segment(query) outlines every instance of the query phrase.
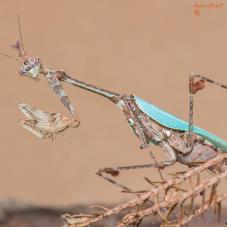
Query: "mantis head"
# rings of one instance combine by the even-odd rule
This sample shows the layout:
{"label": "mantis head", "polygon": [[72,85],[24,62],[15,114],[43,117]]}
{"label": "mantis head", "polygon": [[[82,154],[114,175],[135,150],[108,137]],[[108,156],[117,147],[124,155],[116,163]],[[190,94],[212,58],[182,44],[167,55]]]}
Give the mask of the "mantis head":
{"label": "mantis head", "polygon": [[39,80],[39,76],[42,66],[41,60],[39,58],[35,58],[27,57],[26,54],[25,49],[24,51],[23,45],[21,45],[20,41],[17,41],[15,45],[12,45],[12,48],[16,50],[18,53],[18,58],[17,58],[22,64],[22,65],[19,70],[19,74],[23,76],[25,76],[35,80]]}
{"label": "mantis head", "polygon": [[18,15],[18,25],[19,29],[20,41],[19,40],[13,45],[10,46],[18,52],[18,57],[14,57],[7,54],[1,53],[0,54],[0,55],[13,59],[22,63],[22,65],[19,70],[19,74],[23,76],[25,76],[35,80],[39,80],[39,75],[41,71],[42,67],[42,64],[40,59],[39,58],[35,58],[27,57],[25,49],[23,43],[20,25],[20,15]]}
{"label": "mantis head", "polygon": [[39,58],[29,58],[24,61],[22,66],[20,67],[19,72],[20,75],[28,77],[35,80],[39,80],[39,76],[41,69],[42,65],[41,62]]}

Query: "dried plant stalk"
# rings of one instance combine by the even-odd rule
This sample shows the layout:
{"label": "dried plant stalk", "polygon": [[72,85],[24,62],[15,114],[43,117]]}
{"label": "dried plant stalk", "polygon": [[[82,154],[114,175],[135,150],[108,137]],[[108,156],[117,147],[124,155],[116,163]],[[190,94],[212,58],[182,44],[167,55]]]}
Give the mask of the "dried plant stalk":
{"label": "dried plant stalk", "polygon": [[[128,212],[118,224],[117,227],[122,227],[138,223],[143,220],[144,217],[151,215],[158,214],[162,220],[162,226],[180,226],[187,223],[197,216],[202,214],[211,207],[217,205],[220,207],[220,203],[227,198],[227,194],[217,195],[217,188],[223,179],[227,178],[227,170],[223,171],[219,174],[216,174],[208,179],[201,180],[201,174],[215,166],[221,166],[227,159],[227,154],[221,154],[211,160],[191,169],[187,172],[175,176],[159,186],[139,195],[130,201],[119,205],[111,209],[105,211],[100,214],[86,215],[83,214],[70,216],[71,215],[64,215],[63,218],[65,221],[65,226],[72,227],[78,227],[87,226],[92,223],[100,221],[112,215],[118,214],[126,210]],[[192,177],[196,178],[197,181],[196,186],[186,190],[180,188],[186,182],[192,182]],[[197,198],[201,198],[201,201],[195,210],[194,203]],[[148,200],[153,202],[148,208],[143,208],[143,206]],[[189,206],[185,204],[186,201],[190,201],[191,205]]]}
{"label": "dried plant stalk", "polygon": [[[189,216],[185,217],[179,224],[179,226],[185,224],[189,222],[194,218],[203,214],[205,210],[209,209],[210,208],[212,204],[208,203],[207,202],[204,206],[199,208],[194,211],[194,213]],[[218,204],[227,199],[227,193],[223,194],[225,195],[219,196],[217,198],[217,202],[216,200],[217,204]]]}
{"label": "dried plant stalk", "polygon": [[[227,170],[221,174],[214,177],[208,180],[203,182],[193,189],[190,190],[179,197],[175,197],[171,198],[167,197],[167,199],[162,202],[156,204],[152,207],[141,211],[139,212],[131,213],[124,217],[121,224],[117,225],[119,227],[128,226],[126,225],[132,224],[144,218],[144,217],[155,213],[158,209],[163,208],[168,208],[173,206],[176,204],[181,204],[187,199],[197,196],[213,185],[217,183],[222,179],[226,177],[227,177]],[[187,219],[184,219],[185,223]],[[210,204],[211,205],[213,201],[211,203],[207,203]],[[205,210],[204,207],[203,205],[203,209]]]}

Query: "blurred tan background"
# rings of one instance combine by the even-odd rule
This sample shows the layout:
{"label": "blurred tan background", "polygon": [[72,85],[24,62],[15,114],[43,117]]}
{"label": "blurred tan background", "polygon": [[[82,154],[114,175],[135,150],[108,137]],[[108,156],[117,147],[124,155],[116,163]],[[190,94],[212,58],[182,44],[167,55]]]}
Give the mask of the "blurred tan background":
{"label": "blurred tan background", "polygon": [[[194,15],[193,8],[195,1],[140,0],[70,0],[64,1],[0,0],[0,51],[12,55],[17,55],[9,46],[18,39],[17,13],[21,14],[23,40],[29,55],[41,57],[44,64],[59,69],[63,69],[73,77],[98,86],[118,92],[137,95],[186,120],[188,116],[188,77],[191,72],[199,72],[227,85],[227,4],[220,9],[202,9],[199,17]],[[1,76],[0,93],[1,110],[0,115],[0,136],[1,140],[0,157],[0,177],[1,183],[0,198],[11,197],[43,204],[59,204],[109,202],[116,202],[129,197],[123,194],[116,188],[95,175],[94,171],[100,167],[148,163],[150,159],[147,153],[139,150],[139,142],[132,132],[119,109],[103,98],[74,87],[64,85],[65,90],[81,118],[81,126],[56,137],[54,141],[48,140],[41,140],[19,127],[17,120],[23,117],[17,108],[17,104],[23,101],[47,111],[68,114],[61,103],[54,95],[44,79],[38,83],[18,75],[18,63],[0,56],[0,72]],[[226,139],[227,105],[227,91],[209,85],[207,89],[198,94],[195,102],[195,120],[196,124]],[[158,179],[157,172],[151,169],[145,171],[125,173],[118,180],[134,189],[143,189],[146,185],[142,179],[145,175],[152,179]],[[182,169],[181,165],[177,164],[166,172]],[[162,153],[158,148],[152,147],[156,155]]]}

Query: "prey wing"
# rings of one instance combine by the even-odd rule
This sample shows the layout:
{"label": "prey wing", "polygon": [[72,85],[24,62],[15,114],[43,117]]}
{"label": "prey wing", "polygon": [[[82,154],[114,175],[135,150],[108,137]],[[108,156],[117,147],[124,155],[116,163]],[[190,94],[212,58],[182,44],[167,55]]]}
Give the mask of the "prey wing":
{"label": "prey wing", "polygon": [[18,123],[27,130],[34,134],[35,135],[40,138],[48,138],[52,136],[51,133],[51,125],[55,118],[53,114],[50,114],[39,109],[31,106],[30,105],[25,103],[22,103],[17,106],[26,117],[28,119],[23,120],[19,120]]}
{"label": "prey wing", "polygon": [[52,113],[50,114],[39,109],[31,106],[30,105],[25,103],[21,103],[18,107],[26,117],[27,118],[23,120],[19,120],[19,124],[24,128],[38,137],[43,139],[52,138],[53,140],[53,135],[60,133],[70,128],[78,127],[80,123],[76,121],[68,118],[58,113]]}
{"label": "prey wing", "polygon": [[46,122],[51,121],[53,119],[53,115],[43,111],[35,107],[31,106],[28,104],[24,103],[20,103],[18,106],[18,107],[21,111],[28,119],[32,119]]}
{"label": "prey wing", "polygon": [[49,125],[47,122],[39,122],[35,120],[31,120],[27,119],[29,120],[19,120],[18,123],[24,128],[38,137],[43,139],[46,138],[50,138],[52,136],[51,131],[47,129]]}

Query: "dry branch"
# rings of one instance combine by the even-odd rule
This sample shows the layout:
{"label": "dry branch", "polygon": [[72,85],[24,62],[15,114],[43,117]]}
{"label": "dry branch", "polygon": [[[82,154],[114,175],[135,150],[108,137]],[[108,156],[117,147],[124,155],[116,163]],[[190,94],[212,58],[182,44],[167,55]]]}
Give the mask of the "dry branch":
{"label": "dry branch", "polygon": [[[187,223],[197,216],[202,214],[207,210],[214,206],[220,207],[221,202],[227,199],[227,194],[219,195],[217,193],[217,188],[223,179],[226,179],[227,175],[227,170],[223,171],[208,178],[201,180],[201,173],[209,171],[213,166],[222,165],[227,159],[227,154],[221,154],[211,160],[191,169],[187,172],[174,176],[165,183],[144,193],[129,201],[130,202],[123,203],[113,208],[97,214],[64,215],[63,218],[65,221],[65,226],[70,227],[78,227],[87,226],[92,223],[100,221],[112,215],[118,214],[124,211],[128,212],[118,224],[117,227],[124,227],[133,224],[138,224],[145,216],[158,214],[162,220],[162,226],[180,226]],[[192,177],[196,178],[196,186],[194,186],[190,189],[185,190],[180,188],[186,182],[192,183]],[[195,199],[201,198],[198,208],[194,208]],[[148,207],[144,208],[143,206],[148,200],[153,202]],[[190,206],[185,202],[190,201]]]}

